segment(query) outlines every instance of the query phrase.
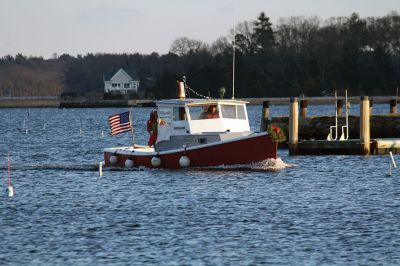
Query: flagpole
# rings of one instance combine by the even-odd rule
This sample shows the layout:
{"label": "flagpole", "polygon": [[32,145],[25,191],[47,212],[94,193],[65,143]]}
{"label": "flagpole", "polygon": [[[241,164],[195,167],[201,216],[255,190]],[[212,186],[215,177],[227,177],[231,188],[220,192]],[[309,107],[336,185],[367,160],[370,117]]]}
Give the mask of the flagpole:
{"label": "flagpole", "polygon": [[134,150],[134,129],[132,119],[132,112],[130,109],[129,113],[129,117],[131,129],[132,135],[132,146]]}

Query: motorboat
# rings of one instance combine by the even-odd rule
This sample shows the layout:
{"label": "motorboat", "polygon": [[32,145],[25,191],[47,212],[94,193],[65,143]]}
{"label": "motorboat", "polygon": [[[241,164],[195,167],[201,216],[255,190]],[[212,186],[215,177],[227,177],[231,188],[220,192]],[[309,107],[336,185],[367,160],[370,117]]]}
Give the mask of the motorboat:
{"label": "motorboat", "polygon": [[126,168],[139,167],[154,168],[177,169],[189,167],[205,167],[254,163],[277,158],[277,144],[267,132],[254,132],[250,130],[249,120],[246,106],[247,102],[233,99],[215,99],[207,98],[197,99],[185,97],[185,84],[178,82],[178,98],[156,101],[157,119],[157,138],[154,146],[149,146],[133,144],[132,146],[108,148],[104,149],[104,162],[106,167],[122,167]]}

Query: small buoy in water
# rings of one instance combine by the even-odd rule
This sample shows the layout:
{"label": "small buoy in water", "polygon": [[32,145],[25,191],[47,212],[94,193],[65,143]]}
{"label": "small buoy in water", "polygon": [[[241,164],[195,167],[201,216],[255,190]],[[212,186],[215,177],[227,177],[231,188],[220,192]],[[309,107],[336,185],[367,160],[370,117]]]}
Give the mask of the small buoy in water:
{"label": "small buoy in water", "polygon": [[8,153],[7,160],[7,164],[8,180],[8,186],[7,190],[8,194],[8,197],[12,197],[14,196],[14,192],[11,182],[10,165],[10,156]]}
{"label": "small buoy in water", "polygon": [[127,158],[129,159],[126,159],[125,163],[125,167],[128,168],[132,168],[134,166],[134,162],[131,158]]}
{"label": "small buoy in water", "polygon": [[392,170],[391,172],[392,166],[390,162],[389,164],[389,173],[388,171],[387,176],[391,176],[392,174]]}
{"label": "small buoy in water", "polygon": [[109,159],[111,164],[115,164],[119,161],[118,160],[117,156],[113,155],[111,155]]}
{"label": "small buoy in water", "polygon": [[389,154],[391,158],[392,163],[394,168],[397,168],[396,163],[394,159],[392,151],[390,151]]}
{"label": "small buoy in water", "polygon": [[189,167],[190,165],[190,160],[188,156],[184,155],[180,157],[179,161],[179,165],[183,168]]}
{"label": "small buoy in water", "polygon": [[9,197],[13,197],[14,195],[14,190],[12,186],[10,186],[7,188],[8,196]]}
{"label": "small buoy in water", "polygon": [[28,129],[27,130],[26,128],[25,133],[28,134]]}
{"label": "small buoy in water", "polygon": [[100,162],[99,165],[99,177],[102,177],[102,162]]}
{"label": "small buoy in water", "polygon": [[154,167],[159,167],[161,165],[161,161],[162,162],[160,157],[156,156],[154,157],[152,157],[151,161],[151,165]]}
{"label": "small buoy in water", "polygon": [[102,139],[104,136],[104,131],[102,129],[101,133]]}

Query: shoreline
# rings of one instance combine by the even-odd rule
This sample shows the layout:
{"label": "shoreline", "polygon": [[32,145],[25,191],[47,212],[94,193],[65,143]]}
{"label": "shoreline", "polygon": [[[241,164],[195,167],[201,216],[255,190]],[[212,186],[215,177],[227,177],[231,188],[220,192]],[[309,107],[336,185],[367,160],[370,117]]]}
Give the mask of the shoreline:
{"label": "shoreline", "polygon": [[[67,101],[56,98],[42,97],[28,98],[23,97],[19,98],[0,98],[0,108],[101,108],[124,107],[151,107],[155,106],[154,102],[155,100],[113,100],[91,99],[76,99]],[[238,100],[242,100],[248,102],[248,105],[262,105],[264,101],[269,101],[271,105],[287,105],[290,101],[290,97],[270,97],[268,98],[238,98]],[[308,100],[308,104],[317,105],[334,104],[335,100],[334,96],[322,96],[320,97],[306,97],[303,99]],[[396,99],[396,96],[368,96],[372,99],[374,104],[378,103],[380,104],[385,103],[389,104],[390,100]],[[348,97],[348,101],[353,104],[359,102],[361,96]],[[343,97],[339,97],[340,99],[344,99]],[[303,98],[297,98],[300,100]]]}

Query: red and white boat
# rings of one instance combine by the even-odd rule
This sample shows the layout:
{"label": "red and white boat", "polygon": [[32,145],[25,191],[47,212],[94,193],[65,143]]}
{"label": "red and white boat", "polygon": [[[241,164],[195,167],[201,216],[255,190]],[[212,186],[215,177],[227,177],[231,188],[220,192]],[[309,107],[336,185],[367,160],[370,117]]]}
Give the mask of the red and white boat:
{"label": "red and white boat", "polygon": [[[256,133],[251,131],[246,108],[246,102],[238,100],[210,99],[184,99],[184,92],[182,97],[178,99],[163,100],[156,102],[158,113],[158,134],[156,143],[153,147],[136,145],[128,147],[105,148],[104,153],[105,166],[112,167],[142,167],[176,169],[188,167],[204,167],[225,165],[244,164],[263,161],[267,159],[277,159],[277,143],[273,141],[267,132]],[[216,115],[208,119],[204,114],[205,109],[211,110],[211,107],[216,109]]]}

